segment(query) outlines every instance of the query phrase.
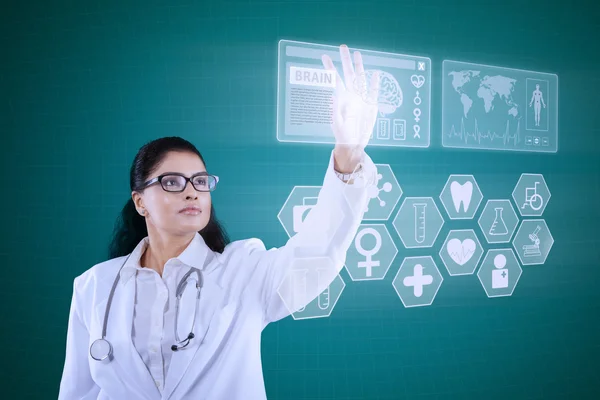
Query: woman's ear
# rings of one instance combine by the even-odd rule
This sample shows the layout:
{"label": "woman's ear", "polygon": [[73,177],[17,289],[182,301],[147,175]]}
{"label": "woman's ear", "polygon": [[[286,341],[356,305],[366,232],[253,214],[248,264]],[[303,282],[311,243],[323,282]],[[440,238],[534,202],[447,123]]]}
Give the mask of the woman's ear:
{"label": "woman's ear", "polygon": [[132,199],[135,207],[138,213],[143,216],[146,214],[146,209],[144,208],[142,199],[140,194],[139,193],[134,191],[131,195],[132,195]]}

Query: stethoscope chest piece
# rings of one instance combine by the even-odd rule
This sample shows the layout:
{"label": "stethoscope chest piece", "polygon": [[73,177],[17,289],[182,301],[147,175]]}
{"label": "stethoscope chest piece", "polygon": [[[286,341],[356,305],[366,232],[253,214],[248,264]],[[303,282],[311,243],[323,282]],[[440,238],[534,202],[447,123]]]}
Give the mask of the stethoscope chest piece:
{"label": "stethoscope chest piece", "polygon": [[94,360],[98,361],[102,361],[109,362],[112,358],[112,346],[109,341],[103,338],[101,338],[94,341],[90,347],[90,355]]}

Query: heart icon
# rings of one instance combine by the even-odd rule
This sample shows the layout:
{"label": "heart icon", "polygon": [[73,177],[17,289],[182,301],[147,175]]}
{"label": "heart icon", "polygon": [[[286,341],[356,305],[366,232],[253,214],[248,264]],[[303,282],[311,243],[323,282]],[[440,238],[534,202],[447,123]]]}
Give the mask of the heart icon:
{"label": "heart icon", "polygon": [[457,264],[462,266],[469,261],[475,252],[476,246],[475,242],[471,239],[466,239],[461,242],[458,238],[454,238],[449,240],[447,244],[447,251],[450,256]]}
{"label": "heart icon", "polygon": [[411,78],[411,83],[418,89],[424,84],[425,80],[424,76],[420,75],[412,75]]}

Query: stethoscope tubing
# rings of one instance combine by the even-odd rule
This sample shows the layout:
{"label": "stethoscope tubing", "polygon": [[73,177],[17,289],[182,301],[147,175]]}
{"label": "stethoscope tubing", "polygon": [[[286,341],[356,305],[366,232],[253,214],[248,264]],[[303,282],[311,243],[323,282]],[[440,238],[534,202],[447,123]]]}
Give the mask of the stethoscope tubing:
{"label": "stethoscope tubing", "polygon": [[[183,276],[178,284],[176,291],[176,306],[175,325],[174,327],[176,340],[180,344],[186,341],[188,342],[182,346],[174,345],[172,347],[173,351],[176,351],[187,346],[192,338],[194,337],[193,330],[202,288],[204,283],[202,271],[192,266],[189,271]],[[198,277],[196,284],[197,294],[193,320],[192,325],[192,330],[186,339],[180,340],[177,330],[179,309],[179,301],[182,296],[186,286],[187,280],[192,273],[196,273]],[[107,359],[112,359],[113,346],[106,338],[108,319],[112,302],[116,288],[120,279],[120,274],[122,269],[128,260],[132,253],[130,253],[119,269],[113,283],[107,302],[104,315],[101,338],[95,340],[91,345],[89,351],[92,358],[97,361],[103,361]],[[106,352],[102,351],[103,356],[97,356],[93,350],[101,345],[109,346]]]}

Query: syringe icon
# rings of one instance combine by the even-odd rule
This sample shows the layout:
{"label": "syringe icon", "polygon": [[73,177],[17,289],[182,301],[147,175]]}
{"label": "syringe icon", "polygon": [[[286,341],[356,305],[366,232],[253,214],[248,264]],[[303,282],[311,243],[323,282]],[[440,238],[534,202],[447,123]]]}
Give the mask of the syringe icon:
{"label": "syringe icon", "polygon": [[414,203],[413,206],[415,210],[415,239],[417,243],[423,243],[425,239],[426,229],[426,211],[427,203]]}

